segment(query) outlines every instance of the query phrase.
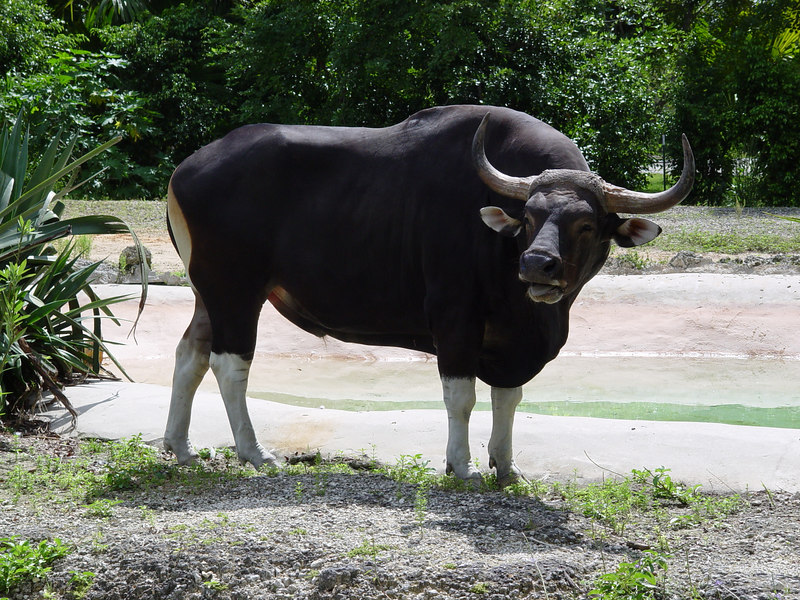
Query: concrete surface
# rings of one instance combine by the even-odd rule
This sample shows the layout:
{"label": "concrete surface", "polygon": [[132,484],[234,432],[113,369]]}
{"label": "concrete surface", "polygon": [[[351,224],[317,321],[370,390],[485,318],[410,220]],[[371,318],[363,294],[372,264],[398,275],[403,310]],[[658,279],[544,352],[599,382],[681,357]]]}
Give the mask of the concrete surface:
{"label": "concrete surface", "polygon": [[[792,406],[800,405],[797,383],[800,379],[800,276],[680,275],[596,277],[586,288],[572,310],[571,337],[563,353],[565,358],[585,357],[590,371],[593,357],[668,357],[671,376],[654,384],[621,367],[617,377],[625,382],[625,395],[633,397],[638,389],[645,400],[654,389],[669,382],[691,395],[704,375],[695,360],[712,357],[771,361],[770,381],[753,381],[752,372],[742,368],[749,379],[732,385],[772,386],[773,396]],[[768,488],[800,492],[800,430],[698,423],[559,417],[517,413],[514,444],[517,463],[529,477],[599,479],[612,473],[629,473],[632,468],[671,467],[673,476],[718,491]],[[74,435],[115,439],[142,433],[145,440],[158,443],[166,421],[174,346],[191,317],[191,291],[184,288],[153,288],[136,334],[138,345],[126,337],[128,327],[107,331],[106,336],[124,344],[112,350],[138,384],[106,382],[67,389],[67,394],[80,414]],[[397,349],[364,347],[313,338],[284,321],[267,305],[264,311],[250,389],[312,394],[339,388],[356,390],[362,384],[389,396],[439,394],[434,358]],[[261,443],[281,454],[316,449],[331,453],[363,451],[391,463],[402,454],[422,454],[434,467],[443,467],[447,420],[443,409],[354,412],[302,407],[251,399],[248,406]],[[191,436],[197,447],[230,446],[232,439],[222,404],[209,375],[195,400]],[[491,414],[475,411],[471,424],[472,452],[485,470]],[[556,359],[551,383],[595,380],[591,374],[560,371]],[[53,409],[49,414],[57,431],[65,431],[69,424],[63,410]],[[393,378],[374,377],[372,366],[400,365]],[[119,306],[114,313],[132,318],[136,310],[134,301]],[[608,383],[602,394],[614,393],[607,359],[601,366]],[[137,291],[110,285],[100,291],[105,295]],[[693,365],[696,375],[683,382],[681,364]],[[730,374],[712,374],[722,381],[738,376],[734,365]],[[327,373],[317,382],[309,374]],[[324,364],[322,371],[307,367]]]}

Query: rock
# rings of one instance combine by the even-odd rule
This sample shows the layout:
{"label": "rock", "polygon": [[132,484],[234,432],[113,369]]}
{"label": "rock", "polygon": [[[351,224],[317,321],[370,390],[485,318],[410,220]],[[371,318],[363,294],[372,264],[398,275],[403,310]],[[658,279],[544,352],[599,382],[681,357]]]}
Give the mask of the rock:
{"label": "rock", "polygon": [[[128,246],[121,252],[119,260],[119,266],[120,270],[123,274],[132,275],[137,273],[141,273],[141,263],[140,256],[135,246]],[[148,268],[152,268],[152,253],[145,247],[143,246],[145,258]]]}
{"label": "rock", "polygon": [[615,256],[611,256],[605,263],[604,268],[606,273],[615,274],[625,274],[642,273],[647,266],[647,260],[640,258],[638,254],[634,253],[628,253]]}
{"label": "rock", "polygon": [[103,284],[116,283],[119,276],[119,272],[113,265],[103,262],[97,268],[94,272],[90,282],[97,284]]}
{"label": "rock", "polygon": [[750,269],[763,266],[769,263],[769,259],[762,256],[752,255],[745,257],[743,262],[744,266]]}
{"label": "rock", "polygon": [[[109,284],[118,283],[119,275],[118,269],[113,265],[105,261],[102,262],[96,267],[89,280],[89,284]],[[94,263],[94,261],[81,258],[76,261],[75,267],[79,269],[84,268]]]}
{"label": "rock", "polygon": [[676,269],[682,270],[697,266],[709,261],[701,255],[690,251],[679,251],[669,262],[670,266]]}
{"label": "rock", "polygon": [[171,273],[163,273],[155,277],[155,281],[151,279],[151,283],[161,283],[165,285],[172,286],[185,285],[188,283],[188,279],[186,277]]}
{"label": "rock", "polygon": [[320,572],[316,579],[317,588],[321,591],[330,591],[339,585],[351,583],[357,576],[361,570],[352,565],[339,566],[327,568]]}

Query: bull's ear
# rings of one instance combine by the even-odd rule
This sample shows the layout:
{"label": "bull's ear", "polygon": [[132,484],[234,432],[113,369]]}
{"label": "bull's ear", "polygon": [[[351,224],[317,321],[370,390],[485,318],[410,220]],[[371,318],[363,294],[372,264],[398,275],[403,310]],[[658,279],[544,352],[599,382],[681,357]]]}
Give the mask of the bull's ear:
{"label": "bull's ear", "polygon": [[522,225],[521,221],[507,215],[501,208],[493,206],[485,207],[480,210],[482,221],[489,227],[500,234],[512,237],[517,235],[521,231]]}
{"label": "bull's ear", "polygon": [[661,227],[654,223],[648,220],[640,218],[630,218],[621,222],[614,232],[613,237],[616,243],[622,247],[631,247],[645,244],[656,238],[662,231]]}

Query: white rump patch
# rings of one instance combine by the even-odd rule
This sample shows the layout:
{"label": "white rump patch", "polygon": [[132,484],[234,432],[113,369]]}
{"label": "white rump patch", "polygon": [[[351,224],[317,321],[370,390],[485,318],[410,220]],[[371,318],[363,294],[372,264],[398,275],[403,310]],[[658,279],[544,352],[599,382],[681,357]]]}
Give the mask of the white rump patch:
{"label": "white rump patch", "polygon": [[186,270],[187,278],[189,275],[189,266],[191,259],[191,238],[186,220],[181,210],[170,183],[168,188],[167,207],[167,214],[174,239],[177,247],[178,253],[183,263]]}

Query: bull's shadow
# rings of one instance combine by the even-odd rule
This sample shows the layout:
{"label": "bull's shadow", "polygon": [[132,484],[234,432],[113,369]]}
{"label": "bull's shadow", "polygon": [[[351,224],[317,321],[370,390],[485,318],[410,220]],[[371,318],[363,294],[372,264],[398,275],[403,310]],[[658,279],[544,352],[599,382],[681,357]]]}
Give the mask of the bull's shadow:
{"label": "bull's shadow", "polygon": [[[121,502],[132,507],[146,507],[162,511],[198,511],[216,514],[244,508],[269,511],[296,507],[312,516],[320,509],[345,510],[349,507],[382,508],[400,513],[402,518],[397,519],[396,535],[409,538],[437,535],[437,531],[456,533],[466,538],[478,553],[492,555],[525,553],[536,547],[576,548],[596,545],[584,534],[586,519],[568,509],[548,504],[533,496],[514,496],[498,491],[448,489],[401,482],[375,471],[351,474],[317,471],[299,475],[283,473],[217,481],[211,485],[207,475],[182,467],[173,467],[185,472],[177,486],[170,485],[171,476],[164,476],[172,467],[157,467],[161,493],[153,494],[151,489],[133,489]],[[110,489],[98,495],[119,498],[118,493]]]}

